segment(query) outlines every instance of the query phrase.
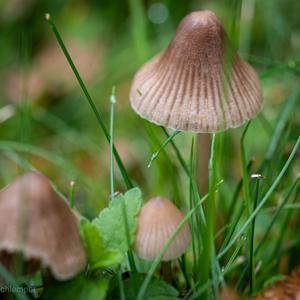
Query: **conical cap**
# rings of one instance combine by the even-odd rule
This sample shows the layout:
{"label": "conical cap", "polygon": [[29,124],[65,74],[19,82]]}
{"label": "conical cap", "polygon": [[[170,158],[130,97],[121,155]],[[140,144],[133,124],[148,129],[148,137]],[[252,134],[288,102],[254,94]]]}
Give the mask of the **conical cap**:
{"label": "conical cap", "polygon": [[261,108],[262,100],[260,85],[255,72],[249,64],[242,60],[230,45],[228,38],[221,23],[213,12],[207,11],[197,11],[188,15],[181,21],[173,38],[167,48],[144,65],[135,75],[130,92],[130,99],[133,109],[142,117],[156,124],[178,130],[197,132],[215,132],[238,126],[255,116]]}
{"label": "conical cap", "polygon": [[[138,221],[138,227],[135,245],[135,250],[140,257],[146,260],[154,260],[166,242],[167,241],[183,218],[183,216],[179,209],[169,200],[161,197],[157,197],[148,201],[142,208],[139,214]],[[187,224],[185,224],[181,231],[177,235],[163,256],[162,260],[165,261],[173,260],[185,252],[190,243],[191,239],[190,231]]]}
{"label": "conical cap", "polygon": [[38,260],[44,267],[49,267],[55,278],[62,280],[68,279],[74,276],[84,268],[86,263],[84,248],[79,235],[76,217],[62,198],[54,192],[47,178],[39,173],[30,172],[16,178],[12,183],[0,191],[0,254],[2,250],[9,253],[17,252],[21,252],[26,260]]}

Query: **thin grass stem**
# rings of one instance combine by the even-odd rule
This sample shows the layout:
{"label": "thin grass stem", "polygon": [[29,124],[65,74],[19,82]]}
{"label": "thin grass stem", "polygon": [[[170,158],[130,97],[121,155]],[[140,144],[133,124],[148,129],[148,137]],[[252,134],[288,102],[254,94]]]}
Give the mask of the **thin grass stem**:
{"label": "thin grass stem", "polygon": [[[188,167],[181,154],[178,148],[172,139],[170,139],[170,142],[177,157],[182,167],[188,176],[189,176],[189,171]],[[170,138],[170,136],[166,129],[163,127],[161,127],[164,133],[167,137],[168,138]]]}
{"label": "thin grass stem", "polygon": [[[216,154],[217,146],[217,135],[213,133],[212,137],[211,148],[211,152],[208,166],[209,170],[209,193],[208,191],[209,199],[206,209],[206,222],[207,220],[206,234],[203,241],[204,245],[203,246],[203,257],[202,255],[203,262],[201,278],[202,285],[209,281],[210,273],[214,276],[214,263],[213,263],[215,255],[214,233],[215,219],[215,188],[214,188],[216,180],[217,172],[217,152]],[[205,293],[202,299],[208,299],[208,293]]]}
{"label": "thin grass stem", "polygon": [[232,2],[232,6],[233,14],[232,21],[230,29],[230,36],[233,44],[236,49],[240,48],[239,47],[239,43],[240,27],[240,22],[242,7],[242,0],[233,0]]}
{"label": "thin grass stem", "polygon": [[[207,290],[212,287],[212,282],[208,282],[201,286],[201,282],[199,281],[198,281],[191,290],[187,293],[183,299],[186,300],[199,299],[200,296]],[[236,267],[240,265],[239,264],[238,262],[234,267],[233,263],[244,244],[244,240],[242,239],[241,239],[235,250],[229,259],[228,262],[224,268],[222,268],[222,274],[218,277],[218,282],[221,282],[222,278],[226,275]],[[198,290],[197,290],[199,285],[200,285],[200,289]]]}
{"label": "thin grass stem", "polygon": [[[276,259],[279,255],[282,242],[286,233],[286,228],[288,228],[288,226],[292,212],[294,211],[290,210],[287,214],[285,218],[281,227],[280,234],[279,232],[279,237],[274,247],[274,249],[271,256],[269,257],[276,257]],[[298,184],[297,186],[296,193],[294,199],[296,199],[299,191],[298,190]],[[278,260],[276,260],[277,262],[278,264]],[[299,179],[299,177],[297,178]],[[299,184],[299,180],[298,181]]]}
{"label": "thin grass stem", "polygon": [[126,297],[124,289],[124,284],[122,278],[122,273],[120,269],[118,272],[118,279],[120,294],[120,300],[126,300]]}
{"label": "thin grass stem", "polygon": [[293,193],[298,187],[300,182],[300,177],[297,177],[295,181],[290,188],[281,204],[277,207],[275,212],[264,234],[260,241],[255,250],[255,254],[256,256],[263,245],[265,241],[266,241],[269,234],[274,225],[277,218],[284,207],[286,207],[286,205],[289,199]]}
{"label": "thin grass stem", "polygon": [[278,175],[271,186],[257,206],[250,216],[245,222],[237,233],[228,244],[222,252],[221,250],[217,257],[219,259],[225,255],[228,251],[235,243],[238,239],[248,227],[256,216],[257,215],[273,193],[281,181],[281,180],[289,167],[299,147],[300,143],[300,138],[299,136],[286,162]]}
{"label": "thin grass stem", "polygon": [[[116,102],[115,89],[115,85],[112,89],[112,92],[110,98],[110,125],[109,129],[110,133],[110,155],[109,159],[110,171],[110,188],[111,200],[114,200],[115,191],[114,188],[114,172],[113,157],[114,159],[113,152],[114,130],[113,131],[114,125],[114,109]],[[130,237],[128,220],[127,215],[127,211],[126,204],[124,198],[122,198],[121,201],[122,211],[122,215],[125,229],[128,247],[129,250],[127,252],[130,268],[135,274],[136,272],[136,266],[133,254],[131,248],[131,241]]]}
{"label": "thin grass stem", "polygon": [[70,208],[72,208],[73,210],[74,206],[74,202],[75,188],[75,181],[71,180],[73,181],[70,181],[69,196],[69,204]]}
{"label": "thin grass stem", "polygon": [[251,212],[251,201],[249,183],[249,173],[248,173],[246,153],[245,146],[245,137],[251,123],[251,122],[252,121],[248,122],[243,132],[240,142],[241,155],[242,163],[242,174],[243,180],[242,178],[243,188],[243,194],[246,207],[247,216],[248,218]]}
{"label": "thin grass stem", "polygon": [[[264,235],[261,239],[258,245],[255,249],[253,254],[253,258],[254,260],[257,256],[264,242],[266,241],[267,237],[271,230],[277,218],[289,199],[292,194],[297,188],[300,182],[300,177],[298,177],[287,193],[287,194],[280,206],[277,207],[274,215],[268,226]],[[249,269],[249,265],[246,265],[241,273],[241,274],[238,281],[238,285],[242,287],[242,282],[246,280],[246,275]],[[279,236],[281,237],[277,240],[276,245],[279,245],[279,247],[275,246],[274,248],[273,255],[270,255],[271,259],[270,260],[277,255],[278,255],[279,249],[282,239],[281,240],[282,235]],[[285,232],[286,228],[287,228],[285,223],[283,227],[282,225],[283,230],[281,231]]]}
{"label": "thin grass stem", "polygon": [[[255,216],[252,221],[252,223],[250,235],[250,251],[249,255],[250,259],[249,258],[250,274],[250,295],[252,296],[255,291],[255,264],[254,245],[255,227],[255,223],[256,219]],[[252,178],[255,178],[256,182],[256,191],[253,206],[253,211],[255,210],[257,205],[259,194],[259,184],[262,177],[260,174],[254,174],[258,176]]]}
{"label": "thin grass stem", "polygon": [[[57,40],[76,78],[87,100],[96,117],[97,120],[109,144],[110,141],[110,136],[106,127],[104,123],[101,115],[90,95],[77,69],[65,45],[57,28],[50,15],[51,14],[46,14],[45,17]],[[114,145],[113,147],[113,152],[117,163],[126,186],[129,189],[133,187],[133,185],[129,177],[121,159]]]}
{"label": "thin grass stem", "polygon": [[147,18],[145,18],[144,9],[143,5],[141,0],[128,0],[129,4],[130,13],[131,19],[131,29],[133,37],[133,40],[136,52],[139,62],[142,62],[148,57],[149,53],[150,46],[147,40],[147,29],[146,22]]}
{"label": "thin grass stem", "polygon": [[148,164],[148,168],[150,168],[154,160],[156,160],[159,155],[161,152],[176,136],[177,135],[181,132],[180,131],[176,131],[171,135],[163,142],[158,150],[151,155],[151,158]]}
{"label": "thin grass stem", "polygon": [[115,91],[115,85],[112,89],[112,93],[110,97],[110,128],[109,126],[110,134],[110,152],[109,159],[110,173],[109,171],[110,177],[110,196],[113,201],[115,192],[114,187],[114,174],[113,157],[113,153],[114,133],[114,107],[116,102]]}
{"label": "thin grass stem", "polygon": [[280,143],[284,130],[289,119],[290,115],[294,109],[295,105],[298,103],[300,92],[300,87],[297,87],[292,93],[287,100],[285,105],[276,123],[277,125],[275,129],[270,143],[263,162],[259,170],[261,174],[264,169],[266,164],[270,162],[273,158],[275,154],[279,143]]}
{"label": "thin grass stem", "polygon": [[[196,277],[197,280],[199,272],[196,271],[200,269],[200,261],[201,253],[203,249],[201,245],[202,243],[203,230],[202,225],[205,225],[205,219],[203,209],[201,205],[199,208],[199,213],[195,213],[191,220],[190,224],[192,235],[193,262],[193,273]],[[194,186],[194,179],[193,181],[194,175],[194,139],[192,139],[191,149],[190,154],[190,176],[189,180],[190,184],[190,193],[189,197],[190,203],[190,210],[196,205],[196,203],[200,201],[200,195],[195,195],[196,190]],[[202,218],[202,223],[200,222]]]}

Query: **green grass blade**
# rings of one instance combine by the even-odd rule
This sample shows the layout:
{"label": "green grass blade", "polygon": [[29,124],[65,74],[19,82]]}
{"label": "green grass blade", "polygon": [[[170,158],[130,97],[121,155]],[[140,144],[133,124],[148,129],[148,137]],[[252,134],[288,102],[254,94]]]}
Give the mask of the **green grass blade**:
{"label": "green grass blade", "polygon": [[[192,242],[193,264],[193,273],[197,277],[194,279],[198,280],[199,273],[197,270],[201,269],[201,254],[203,250],[202,243],[203,245],[203,237],[205,233],[205,226],[206,222],[204,213],[202,205],[200,205],[198,212],[195,213],[191,219],[190,223],[190,227],[192,235]],[[197,203],[201,200],[197,187],[195,187],[195,180],[192,179],[195,178],[195,172],[194,165],[195,167],[194,154],[194,138],[192,141],[190,155],[190,174],[189,183],[190,181],[189,188],[189,202],[190,206],[189,209],[193,209]]]}
{"label": "green grass blade", "polygon": [[[21,288],[13,276],[3,267],[1,263],[0,264],[0,279],[4,279],[4,281],[8,284],[7,287],[13,290],[8,293],[13,293],[15,297],[15,299],[20,300],[30,300],[30,299],[24,292],[20,292],[19,289],[23,289]],[[1,285],[2,288],[3,286],[4,290],[6,286]],[[5,299],[5,296],[4,297]]]}
{"label": "green grass blade", "polygon": [[287,194],[282,202],[277,208],[266,230],[264,234],[255,250],[255,254],[256,256],[263,245],[265,241],[266,241],[269,234],[274,225],[277,218],[282,210],[286,205],[289,199],[293,193],[298,187],[300,182],[300,177],[298,177],[292,185]]}
{"label": "green grass blade", "polygon": [[[189,171],[188,167],[181,154],[178,148],[172,139],[170,139],[170,142],[175,153],[182,167],[188,176],[189,176]],[[169,140],[170,136],[167,131],[164,127],[161,127],[164,133],[167,137]]]}
{"label": "green grass blade", "polygon": [[114,107],[116,102],[115,91],[115,87],[112,88],[112,93],[110,97],[110,128],[109,126],[110,134],[110,149],[109,162],[110,186],[110,197],[112,201],[114,198],[114,174],[113,157],[113,153],[114,133]]}
{"label": "green grass blade", "polygon": [[238,49],[239,47],[239,42],[240,28],[240,24],[242,5],[243,0],[233,0],[231,4],[233,12],[232,17],[232,21],[230,29],[230,34],[231,40],[235,48]]}
{"label": "green grass blade", "polygon": [[73,181],[71,181],[69,187],[69,204],[70,208],[72,208],[73,210],[74,206],[74,202],[75,188],[75,182]]}
{"label": "green grass blade", "polygon": [[[114,200],[114,196],[115,192],[114,187],[114,175],[113,156],[114,128],[114,108],[116,103],[115,88],[113,86],[112,91],[110,98],[110,125],[109,129],[110,133],[110,150],[109,163],[110,167],[109,171],[110,175],[110,197],[112,201]],[[121,202],[122,204],[122,216],[126,233],[127,240],[128,246],[128,252],[127,252],[130,268],[135,274],[136,270],[136,266],[133,254],[131,248],[131,243],[129,230],[129,226],[127,216],[127,210],[126,206],[125,201],[123,198]]]}
{"label": "green grass blade", "polygon": [[148,168],[151,167],[151,163],[152,164],[154,160],[156,160],[159,155],[170,142],[180,133],[180,131],[176,131],[171,135],[163,142],[158,150],[151,155],[151,158],[148,164]]}
{"label": "green grass blade", "polygon": [[131,29],[136,52],[138,59],[139,62],[144,62],[144,61],[149,55],[149,50],[150,48],[147,39],[147,35],[146,31],[147,31],[146,21],[147,19],[144,13],[144,11],[143,4],[141,0],[128,0],[129,4],[130,13],[131,19]]}
{"label": "green grass blade", "polygon": [[249,217],[249,216],[251,212],[251,201],[249,183],[249,176],[248,169],[247,165],[248,165],[246,156],[245,143],[245,137],[251,123],[251,122],[252,121],[248,122],[243,132],[240,142],[240,147],[242,163],[242,179],[243,191],[243,195],[246,206],[247,217]]}
{"label": "green grass blade", "polygon": [[[297,188],[300,182],[300,178],[299,176],[289,190],[286,196],[283,201],[276,209],[275,213],[266,230],[264,235],[261,239],[258,245],[255,249],[254,254],[254,258],[252,259],[256,258],[264,242],[266,241],[267,237],[271,230],[280,213],[285,206],[287,202],[292,194]],[[241,274],[238,281],[238,286],[243,286],[243,285],[247,280],[246,276],[248,271],[249,271],[249,267],[250,266],[246,265],[241,273]],[[269,255],[270,258],[269,261],[275,260],[273,258],[278,256],[279,250],[281,243],[282,238],[279,238],[274,248],[273,255]],[[287,226],[283,225],[282,228],[282,232],[286,231]],[[252,269],[252,273],[253,275],[253,271]]]}
{"label": "green grass blade", "polygon": [[[226,275],[236,267],[240,265],[237,262],[235,266],[234,267],[234,262],[243,246],[245,242],[242,238],[238,244],[230,258],[229,258],[228,262],[223,269],[222,273],[223,274],[219,275],[218,282],[222,282],[221,281],[225,275]],[[208,282],[205,284],[201,286],[199,281],[197,282],[191,290],[187,293],[183,299],[186,300],[190,300],[197,299],[210,288],[212,287],[212,282]],[[199,290],[198,288],[199,284],[200,286]]]}
{"label": "green grass blade", "polygon": [[[209,170],[209,201],[207,202],[206,213],[206,221],[207,226],[206,229],[206,233],[203,242],[203,250],[202,261],[201,283],[204,284],[209,280],[210,274],[212,274],[213,283],[217,282],[216,281],[215,275],[215,245],[214,241],[215,219],[215,203],[216,199],[215,194],[215,186],[217,179],[217,166],[219,161],[219,157],[220,151],[219,146],[221,135],[217,134],[213,134],[212,138],[211,147],[211,152],[208,166]],[[206,293],[200,298],[203,299],[208,298],[208,294]],[[214,289],[217,294],[217,287],[213,284]]]}
{"label": "green grass blade", "polygon": [[260,172],[261,172],[264,167],[266,163],[272,161],[273,158],[284,131],[290,117],[290,115],[293,111],[299,99],[300,93],[300,87],[297,87],[292,93],[286,103],[280,115],[271,141],[268,148],[263,165],[262,167],[261,165]]}
{"label": "green grass blade", "polygon": [[[250,249],[249,258],[250,274],[250,295],[252,296],[255,291],[255,264],[254,245],[255,227],[255,223],[256,219],[255,216],[252,221],[252,224],[250,232]],[[255,210],[257,205],[259,193],[259,183],[262,178],[262,176],[258,174],[257,175],[255,178],[256,182],[256,192],[254,201],[253,206],[253,211]]]}
{"label": "green grass blade", "polygon": [[126,300],[126,297],[124,289],[124,284],[122,278],[122,273],[120,269],[118,272],[118,280],[120,292],[120,300]]}
{"label": "green grass blade", "polygon": [[[225,222],[226,224],[230,222],[230,219],[234,210],[238,196],[242,188],[243,184],[243,179],[241,178],[238,183],[235,190],[231,201],[229,207],[227,215],[225,219]],[[250,160],[247,166],[247,173],[249,174],[250,171],[253,164],[253,160]]]}
{"label": "green grass blade", "polygon": [[[286,228],[288,228],[288,224],[290,220],[291,215],[293,211],[294,210],[289,210],[282,224],[280,232],[279,237],[274,247],[274,249],[272,255],[269,257],[274,257],[278,258],[280,252],[281,252],[280,250],[284,237],[286,233]],[[294,198],[295,199],[297,199],[297,197],[299,194],[299,187],[297,186],[296,192]],[[278,264],[278,259],[276,259],[276,260]],[[299,180],[299,177],[298,178]]]}
{"label": "green grass blade", "polygon": [[218,259],[219,259],[224,256],[227,252],[235,243],[238,239],[248,227],[251,223],[252,221],[260,211],[279,184],[282,178],[286,172],[292,161],[299,147],[300,143],[300,137],[298,137],[297,141],[294,146],[290,155],[277,177],[270,188],[259,203],[257,207],[243,225],[238,232],[232,239],[228,244],[226,248],[218,254]]}
{"label": "green grass blade", "polygon": [[[109,144],[110,141],[110,136],[102,119],[102,117],[90,95],[77,69],[64,43],[59,32],[58,31],[50,15],[46,13],[46,19],[56,38],[69,64],[82,90],[89,104],[93,111],[102,130]],[[128,175],[121,159],[115,147],[113,145],[113,152],[123,178],[125,184],[128,189],[132,188],[133,185]]]}

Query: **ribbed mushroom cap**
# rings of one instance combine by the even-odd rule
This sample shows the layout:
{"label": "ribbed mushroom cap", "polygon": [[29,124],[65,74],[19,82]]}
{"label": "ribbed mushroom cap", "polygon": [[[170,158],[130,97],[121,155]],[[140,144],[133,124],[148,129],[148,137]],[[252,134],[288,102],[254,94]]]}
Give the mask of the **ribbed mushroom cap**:
{"label": "ribbed mushroom cap", "polygon": [[268,288],[261,292],[258,296],[253,299],[256,300],[300,300],[300,268],[295,269],[291,274],[284,279],[278,282],[273,286]]}
{"label": "ribbed mushroom cap", "polygon": [[240,58],[231,46],[222,25],[214,13],[209,11],[196,11],[188,15],[181,21],[173,38],[166,50],[157,55],[144,65],[135,75],[130,92],[130,99],[133,109],[142,117],[154,123],[178,130],[197,132],[214,132],[224,130],[231,127],[236,127],[255,116],[261,108],[262,99],[259,81],[253,68]]}
{"label": "ribbed mushroom cap", "polygon": [[18,177],[10,184],[0,191],[0,255],[2,251],[10,253],[21,252],[26,260],[35,260],[39,261],[41,265],[50,269],[54,277],[60,280],[65,280],[74,276],[84,268],[86,263],[86,259],[84,249],[79,235],[76,217],[62,198],[54,192],[47,178],[39,173],[29,172],[23,175]]}
{"label": "ribbed mushroom cap", "polygon": [[[174,231],[177,226],[183,218],[181,211],[169,200],[161,197],[157,197],[150,200],[142,207],[138,217],[138,226],[135,247],[136,252],[138,256],[146,260],[154,260],[165,243]],[[186,223],[181,231],[177,235],[163,256],[162,260],[165,261],[173,260],[185,252],[190,243],[191,239],[190,231],[188,226]]]}

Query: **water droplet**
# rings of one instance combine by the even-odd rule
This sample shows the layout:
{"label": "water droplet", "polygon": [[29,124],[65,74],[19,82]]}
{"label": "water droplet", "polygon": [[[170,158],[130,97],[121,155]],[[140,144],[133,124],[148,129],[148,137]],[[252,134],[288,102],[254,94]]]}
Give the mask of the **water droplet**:
{"label": "water droplet", "polygon": [[167,19],[169,15],[169,11],[166,5],[162,3],[158,2],[151,5],[148,10],[148,16],[151,22],[155,23],[156,24],[160,24],[164,23]]}

